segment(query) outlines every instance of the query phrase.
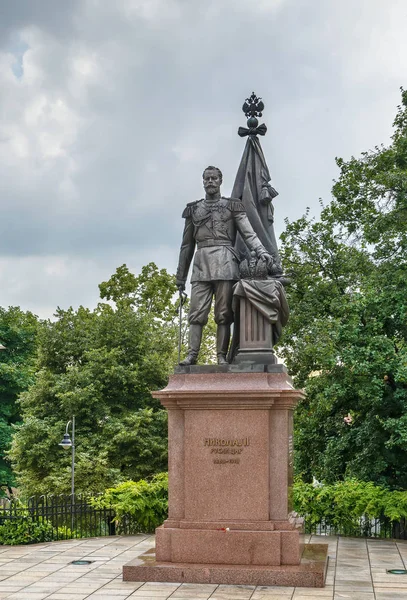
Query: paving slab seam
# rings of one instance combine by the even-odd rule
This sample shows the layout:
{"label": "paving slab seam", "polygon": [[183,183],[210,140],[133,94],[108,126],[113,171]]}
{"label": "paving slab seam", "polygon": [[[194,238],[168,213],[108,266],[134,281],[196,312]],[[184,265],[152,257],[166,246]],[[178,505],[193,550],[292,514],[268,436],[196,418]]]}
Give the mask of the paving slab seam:
{"label": "paving slab seam", "polygon": [[215,592],[219,587],[219,584],[212,592],[210,595],[209,597],[208,595],[208,600],[210,600]]}
{"label": "paving slab seam", "polygon": [[368,559],[370,576],[372,584],[373,592],[374,599],[376,600],[375,584],[374,582],[372,569],[370,557],[370,553],[369,546],[366,539],[365,541],[366,545],[367,555]]}
{"label": "paving slab seam", "polygon": [[[34,565],[30,563],[27,563],[27,567],[25,569],[21,569],[18,573],[18,574],[23,573],[28,570],[34,566],[36,566],[41,565],[41,564],[46,562],[50,557],[45,556],[45,558]],[[16,574],[11,574],[4,579],[5,582]],[[57,572],[66,566],[67,565],[63,565],[61,569],[57,569],[53,572]],[[12,563],[14,560],[18,560],[18,556],[16,559],[12,559]],[[58,552],[61,554],[62,550]],[[28,585],[23,587],[27,587],[28,587],[29,583]],[[80,544],[77,545],[80,546]],[[31,553],[32,552],[28,553],[31,554]]]}
{"label": "paving slab seam", "polygon": [[171,596],[173,596],[174,593],[180,588],[182,584],[180,583],[176,589],[168,596],[166,600],[170,600]]}
{"label": "paving slab seam", "polygon": [[247,599],[250,600],[251,600],[257,588],[257,586],[254,586],[254,588],[249,598]]}
{"label": "paving slab seam", "polygon": [[[139,534],[144,536],[143,538],[136,543],[131,545],[131,548],[138,545],[142,542],[146,541],[151,536],[147,534]],[[113,557],[115,558],[119,556],[130,549],[127,546],[123,551],[118,553]],[[91,557],[93,553],[100,551],[100,548],[98,548],[89,553],[85,555]],[[105,545],[111,545],[116,541],[118,540],[114,540]],[[108,559],[113,558],[107,556],[106,559]],[[125,535],[123,538],[118,538],[120,539],[124,539]]]}
{"label": "paving slab seam", "polygon": [[403,565],[404,569],[406,569],[406,564],[400,551],[400,550],[398,542],[395,542],[396,547],[398,551],[401,561]]}
{"label": "paving slab seam", "polygon": [[255,586],[252,592],[252,594],[251,594],[249,599],[247,600],[251,600],[253,596],[254,595],[257,588],[257,586]]}
{"label": "paving slab seam", "polygon": [[[64,586],[65,588],[65,584],[64,583],[61,587],[54,590],[44,597],[44,600],[50,596],[59,592],[59,590],[63,589]],[[83,541],[74,546],[79,548],[84,544],[86,544],[89,540],[88,538],[84,538]],[[56,573],[64,569],[70,563],[65,563],[67,564],[63,564],[59,569],[57,569],[51,573]],[[28,566],[20,571],[19,570],[19,574],[24,572],[31,568],[32,568],[32,564],[28,563]],[[22,587],[19,591],[19,592],[24,593],[25,590],[30,587],[31,583],[30,583],[25,586]],[[49,557],[45,557],[44,560],[41,561],[35,564],[36,567],[49,560]],[[106,544],[105,545],[107,546],[117,541],[121,537],[115,537],[115,539],[111,540]],[[130,547],[136,546],[143,541],[145,541],[150,536],[146,536],[136,544],[134,544]],[[82,576],[78,577],[77,581],[83,577],[84,576],[88,574],[88,572],[82,574]],[[84,600],[94,593],[95,592],[92,592],[86,596]],[[58,554],[63,554],[64,550],[60,549],[62,550],[56,552],[60,553]],[[14,575],[9,575],[4,581],[5,581]],[[124,552],[129,549],[128,548],[122,551]],[[27,593],[32,593],[29,589]],[[117,555],[115,556],[118,556],[123,553],[122,552]],[[109,560],[109,557],[106,557],[107,560]],[[47,578],[46,577],[46,575],[45,577],[40,580]],[[16,592],[11,592],[11,594],[15,593]],[[100,589],[105,586],[102,586]],[[132,591],[130,591],[131,595]],[[14,559],[17,560],[19,559]]]}
{"label": "paving slab seam", "polygon": [[[138,545],[146,540],[152,536],[141,534],[145,536],[134,544],[130,546],[125,548],[122,552],[120,552],[113,557],[116,558],[125,552],[134,547]],[[113,581],[117,578],[113,577],[112,579],[96,590],[89,593],[84,599],[88,598],[97,591],[98,592],[102,590]],[[129,594],[125,597],[121,596],[121,600],[126,600],[130,595],[134,593],[134,590],[129,590]],[[80,581],[84,577],[89,573],[85,572],[77,580],[76,578],[75,583]],[[101,548],[93,550],[95,551],[87,554],[87,556],[91,557],[93,553],[97,552]],[[45,600],[54,593],[58,593],[58,590],[54,591],[47,596],[43,599]],[[111,558],[110,557],[106,557],[107,562],[110,562]],[[118,540],[111,540],[108,545]],[[62,587],[58,589],[63,589],[64,586],[60,586]],[[117,539],[123,539],[122,537]],[[121,578],[121,575],[117,576]]]}
{"label": "paving slab seam", "polygon": [[[18,593],[25,593],[23,592],[32,585],[32,582],[24,586],[19,590],[18,591]],[[22,570],[18,572],[18,574],[23,573],[34,566],[32,564],[28,563],[28,565],[26,569],[22,569]],[[41,561],[35,564],[35,568],[36,567],[46,562],[49,558],[50,557],[46,557]],[[56,573],[66,567],[65,563],[64,565],[62,565],[60,569],[56,569],[53,573]],[[53,590],[52,592],[45,597],[44,596],[44,600],[54,593],[57,593],[58,590]],[[4,581],[14,576],[15,574],[7,577]],[[17,593],[17,592],[11,592],[10,595]],[[42,581],[45,577],[40,580],[38,581]],[[33,593],[29,591],[28,591],[27,593]],[[82,544],[76,544],[79,546]],[[62,549],[60,553],[63,553]],[[6,596],[7,599],[10,596]],[[14,559],[17,560],[19,559]]]}
{"label": "paving slab seam", "polygon": [[[141,542],[145,542],[151,536],[142,534],[140,534],[145,536],[137,542],[137,543],[125,548],[122,552],[120,552],[113,557],[116,558],[125,552],[127,552],[129,549],[139,545]],[[88,598],[97,591],[104,590],[102,589],[117,578],[112,576],[112,579],[106,583],[96,590],[88,594],[84,599]],[[62,586],[54,591],[43,599],[45,600],[54,594],[58,594],[58,590],[64,589],[62,588],[66,586]],[[82,574],[78,579],[75,579],[75,583],[90,573],[88,571]],[[90,557],[101,548],[97,548],[91,552],[85,555]],[[119,539],[124,539],[119,537],[113,540],[105,545],[107,546],[114,543]],[[129,597],[130,594],[133,594],[134,590],[130,590],[128,595],[124,599],[122,596],[121,600],[124,600]],[[106,561],[110,563],[111,557],[107,556]],[[117,576],[121,578],[121,574]],[[63,569],[65,567],[68,565],[64,565]]]}
{"label": "paving slab seam", "polygon": [[[338,563],[339,549],[339,536],[337,536],[336,544],[335,561],[335,565],[333,577],[333,598],[335,598],[335,594],[336,576],[337,567]],[[329,555],[328,554],[328,559],[327,572],[326,576],[327,576],[329,567],[330,560],[331,560]]]}
{"label": "paving slab seam", "polygon": [[[51,558],[46,550],[44,559],[34,546],[25,554],[12,559],[19,571],[14,574],[9,574],[2,580],[5,584],[21,574],[23,580],[14,580],[16,584],[24,586],[19,590],[5,590],[0,593],[0,598],[19,598],[40,597],[47,600],[58,594],[65,594],[64,598],[80,598],[84,600],[101,600],[105,598],[112,600],[137,600],[139,596],[133,596],[137,590],[141,600],[145,599],[142,593],[144,583],[140,582],[138,590],[122,587],[122,593],[117,592],[114,583],[120,584],[123,580],[119,570],[126,553],[138,553],[140,544],[147,544],[152,540],[152,536],[140,535],[127,538],[119,536],[94,540],[94,544],[88,539],[77,540],[69,547],[63,543],[49,544],[49,550],[55,550]],[[368,539],[353,540],[337,537],[330,540],[330,559],[328,564],[330,583],[325,595],[322,590],[314,595],[310,589],[303,595],[301,589],[295,588],[290,592],[283,594],[272,586],[264,588],[264,599],[277,597],[286,600],[316,600],[320,597],[324,600],[331,600],[334,594],[342,595],[347,594],[349,598],[370,598],[376,600],[387,598],[407,598],[406,590],[407,578],[399,581],[383,573],[395,561],[404,567],[407,563],[407,544],[397,540],[381,544],[381,540],[374,544]],[[215,600],[219,598],[244,598],[248,600],[263,597],[263,593],[257,585],[251,591],[247,589],[240,594],[234,594],[234,589],[217,585],[206,593],[194,595],[194,590],[181,592],[183,588],[181,583],[174,583],[177,587],[159,595],[160,600],[179,600],[178,596],[188,600],[199,597]],[[84,571],[79,567],[77,572],[68,562],[82,553],[91,560],[95,557],[96,565]],[[44,589],[33,589],[33,582],[25,584],[24,579],[28,578],[30,569],[45,573],[34,584],[43,585]],[[363,570],[366,583],[370,576],[371,591],[362,590],[358,581],[358,568]],[[59,573],[63,574],[66,567],[76,579],[60,582]],[[58,588],[46,589],[48,575],[56,577],[50,579],[58,582]],[[86,582],[89,577],[98,585],[103,582],[102,586],[91,590]],[[45,572],[43,567],[50,559],[53,567],[59,567],[54,571]],[[38,563],[24,563],[26,557],[38,558]],[[108,552],[109,546],[112,554],[98,557],[98,553],[104,550]],[[159,599],[150,590],[147,594],[149,600]],[[74,590],[83,584],[84,590]],[[373,575],[379,582],[376,587]],[[7,551],[4,547],[0,555]],[[66,561],[60,565],[59,560]],[[309,538],[307,544],[313,539]],[[334,555],[336,548],[336,560]]]}

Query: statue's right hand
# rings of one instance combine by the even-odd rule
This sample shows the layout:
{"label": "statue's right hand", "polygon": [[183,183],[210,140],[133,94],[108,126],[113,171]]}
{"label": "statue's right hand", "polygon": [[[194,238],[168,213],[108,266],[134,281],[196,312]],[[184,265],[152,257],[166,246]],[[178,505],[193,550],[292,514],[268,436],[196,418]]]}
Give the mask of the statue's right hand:
{"label": "statue's right hand", "polygon": [[180,292],[184,292],[185,290],[185,282],[178,280],[176,280],[176,283],[177,287]]}

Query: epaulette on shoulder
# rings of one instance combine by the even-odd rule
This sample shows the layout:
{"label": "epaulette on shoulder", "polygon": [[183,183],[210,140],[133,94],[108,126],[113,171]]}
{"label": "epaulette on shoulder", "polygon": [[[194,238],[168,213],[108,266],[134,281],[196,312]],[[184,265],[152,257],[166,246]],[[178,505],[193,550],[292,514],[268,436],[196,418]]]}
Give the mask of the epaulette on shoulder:
{"label": "epaulette on shoulder", "polygon": [[203,200],[198,200],[188,203],[184,210],[182,214],[182,218],[187,218],[192,216],[192,208],[198,203],[202,201]]}
{"label": "epaulette on shoulder", "polygon": [[236,211],[244,211],[246,210],[241,200],[236,198],[229,198],[229,205],[231,210]]}

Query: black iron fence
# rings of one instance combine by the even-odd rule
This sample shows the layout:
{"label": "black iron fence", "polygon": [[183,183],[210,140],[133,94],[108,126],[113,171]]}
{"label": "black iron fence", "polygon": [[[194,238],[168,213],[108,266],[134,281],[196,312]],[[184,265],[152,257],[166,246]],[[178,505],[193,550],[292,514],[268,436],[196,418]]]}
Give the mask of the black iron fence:
{"label": "black iron fence", "polygon": [[90,496],[73,495],[43,495],[29,498],[25,501],[15,498],[0,498],[0,526],[6,525],[8,531],[19,529],[27,529],[27,541],[49,541],[78,538],[104,536],[120,534],[132,534],[140,532],[140,528],[137,522],[129,516],[117,521],[114,509],[110,507],[96,508]]}
{"label": "black iron fence", "polygon": [[310,523],[305,517],[304,522],[304,527],[305,533],[317,535],[330,536],[334,536],[338,535],[350,537],[384,538],[407,539],[407,519],[403,518],[397,521],[392,521],[384,516],[380,518],[371,519],[367,517],[360,517],[357,521],[349,519],[349,521],[343,519],[338,523],[333,523],[332,520],[324,519],[317,523]]}
{"label": "black iron fence", "polygon": [[[122,515],[118,519],[113,507],[99,507],[94,501],[95,497],[78,495],[44,495],[29,498],[25,501],[15,498],[0,498],[0,534],[3,526],[10,531],[18,530],[21,539],[21,530],[27,529],[27,541],[23,543],[115,535],[127,535],[143,532],[142,526],[130,515]],[[407,518],[391,521],[385,517],[374,519],[362,517],[358,520],[342,518],[338,523],[329,518],[313,524],[305,518],[304,523],[305,533],[327,536],[338,535],[353,537],[388,538],[407,539]]]}

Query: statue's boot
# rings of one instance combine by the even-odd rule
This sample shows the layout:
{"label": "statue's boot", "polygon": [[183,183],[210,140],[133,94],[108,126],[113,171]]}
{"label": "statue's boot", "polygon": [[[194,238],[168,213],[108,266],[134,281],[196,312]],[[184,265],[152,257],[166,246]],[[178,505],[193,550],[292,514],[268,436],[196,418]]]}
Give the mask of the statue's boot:
{"label": "statue's boot", "polygon": [[182,366],[196,365],[197,361],[202,337],[202,332],[203,326],[198,324],[191,324],[189,330],[189,345],[187,357],[179,363]]}
{"label": "statue's boot", "polygon": [[230,325],[218,325],[217,330],[217,359],[219,365],[224,365],[229,363],[226,358],[228,350],[230,338]]}

